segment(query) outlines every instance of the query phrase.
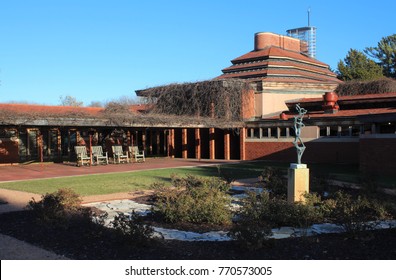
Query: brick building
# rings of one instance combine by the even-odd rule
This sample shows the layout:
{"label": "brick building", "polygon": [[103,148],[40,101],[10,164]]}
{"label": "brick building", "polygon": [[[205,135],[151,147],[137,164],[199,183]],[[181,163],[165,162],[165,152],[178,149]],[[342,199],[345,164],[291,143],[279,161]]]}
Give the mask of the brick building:
{"label": "brick building", "polygon": [[[124,146],[137,145],[146,150],[146,154],[185,158],[254,160],[259,159],[293,162],[296,157],[292,142],[294,138],[293,121],[295,104],[298,103],[309,111],[304,120],[306,125],[302,135],[307,147],[303,157],[303,162],[351,163],[360,164],[361,169],[382,173],[391,173],[395,166],[391,157],[396,151],[396,93],[338,97],[336,107],[329,107],[323,97],[326,92],[332,92],[341,83],[326,64],[303,54],[304,43],[294,38],[265,32],[255,34],[253,50],[231,61],[232,65],[222,70],[223,74],[211,81],[195,83],[194,87],[199,88],[210,82],[226,89],[234,81],[248,85],[241,93],[240,120],[223,123],[221,118],[227,119],[229,115],[215,116],[216,106],[229,101],[226,97],[208,105],[209,118],[217,118],[218,122],[211,122],[200,112],[193,118],[182,116],[176,120],[164,116],[155,118],[146,113],[151,110],[150,106],[133,106],[123,113],[102,108],[77,108],[52,106],[0,104],[0,163],[14,163],[30,161],[74,161],[74,145],[101,145],[111,153],[111,145],[120,144]],[[140,96],[145,96],[150,92],[157,92],[159,97],[167,86],[135,91]]]}

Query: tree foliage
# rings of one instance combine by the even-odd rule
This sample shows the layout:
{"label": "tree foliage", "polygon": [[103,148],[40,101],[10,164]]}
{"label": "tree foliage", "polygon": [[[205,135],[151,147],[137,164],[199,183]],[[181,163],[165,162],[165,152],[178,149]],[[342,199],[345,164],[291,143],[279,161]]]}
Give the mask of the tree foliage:
{"label": "tree foliage", "polygon": [[69,95],[65,96],[60,96],[60,105],[63,106],[80,107],[84,106],[83,105],[83,102],[79,101],[74,97]]}
{"label": "tree foliage", "polygon": [[378,43],[376,47],[369,47],[364,50],[365,53],[376,60],[383,70],[383,74],[387,77],[391,77],[396,78],[396,34],[395,34],[382,38]]}
{"label": "tree foliage", "polygon": [[367,57],[364,53],[354,49],[350,49],[347,55],[343,61],[340,60],[338,64],[338,78],[345,81],[356,80],[370,80],[377,79],[383,77],[382,70],[381,66],[377,65],[375,61]]}

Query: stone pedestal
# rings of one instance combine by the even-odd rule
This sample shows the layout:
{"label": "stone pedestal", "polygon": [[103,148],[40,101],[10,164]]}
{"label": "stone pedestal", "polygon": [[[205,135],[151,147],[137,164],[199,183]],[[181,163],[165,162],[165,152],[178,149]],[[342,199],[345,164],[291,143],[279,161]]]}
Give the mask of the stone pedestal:
{"label": "stone pedestal", "polygon": [[287,199],[289,203],[300,202],[305,202],[304,194],[309,192],[309,170],[306,164],[296,164],[292,163],[294,164],[290,164],[290,168],[288,170],[288,190]]}

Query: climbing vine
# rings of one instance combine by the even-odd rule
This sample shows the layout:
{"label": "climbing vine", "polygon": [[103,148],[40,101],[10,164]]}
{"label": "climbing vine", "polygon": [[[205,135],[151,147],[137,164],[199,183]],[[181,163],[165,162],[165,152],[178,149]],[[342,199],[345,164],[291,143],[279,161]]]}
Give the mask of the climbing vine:
{"label": "climbing vine", "polygon": [[215,80],[192,83],[174,84],[147,89],[139,92],[146,98],[146,102],[153,105],[152,113],[163,114],[169,116],[186,116],[198,118],[205,117],[216,119],[220,119],[223,121],[242,121],[242,107],[244,95],[248,90],[248,86],[245,81],[237,79],[228,79],[226,80]]}
{"label": "climbing vine", "polygon": [[343,83],[338,86],[335,91],[340,96],[350,96],[354,95],[373,94],[383,93],[396,92],[396,80],[391,78],[385,78],[369,81],[356,81],[356,80]]}
{"label": "climbing vine", "polygon": [[0,124],[31,124],[37,121],[54,120],[63,120],[75,123],[83,122],[88,119],[97,121],[97,125],[126,127],[131,126],[142,126],[185,127],[198,126],[224,128],[236,128],[242,126],[242,110],[248,89],[248,85],[245,81],[236,79],[229,79],[225,80],[215,80],[192,83],[172,84],[138,91],[145,103],[139,112],[131,111],[131,105],[120,102],[109,102],[102,110],[95,113],[79,108],[70,108],[66,110],[50,111],[45,110],[20,112],[6,108],[0,108]]}

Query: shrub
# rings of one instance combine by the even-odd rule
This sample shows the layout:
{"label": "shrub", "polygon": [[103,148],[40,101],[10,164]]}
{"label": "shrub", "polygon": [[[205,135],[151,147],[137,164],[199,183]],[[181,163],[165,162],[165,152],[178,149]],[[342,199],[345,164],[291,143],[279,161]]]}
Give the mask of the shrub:
{"label": "shrub", "polygon": [[80,204],[82,200],[74,191],[70,189],[64,188],[57,191],[53,193],[43,195],[41,201],[35,201],[34,197],[28,204],[27,208],[33,211],[38,220],[44,223],[52,223],[61,225],[72,218],[78,216],[89,216],[87,209],[83,209]]}
{"label": "shrub", "polygon": [[238,214],[238,220],[229,234],[246,248],[252,247],[261,248],[272,233],[270,229],[277,227],[286,226],[290,226],[306,228],[316,222],[322,221],[323,217],[322,213],[315,205],[315,201],[320,200],[317,196],[308,197],[309,203],[305,204],[297,203],[293,204],[289,203],[285,200],[274,197],[271,198],[269,194],[264,192],[259,195],[255,193],[251,192],[243,202],[243,206]]}
{"label": "shrub", "polygon": [[[193,188],[206,187],[211,188],[218,189],[223,192],[227,192],[230,188],[230,183],[228,183],[225,179],[217,177],[204,178],[188,174],[183,178],[176,176],[178,175],[172,174],[171,177],[171,182],[173,187],[180,188],[192,189]],[[155,186],[159,183],[154,183],[154,188]]]}
{"label": "shrub", "polygon": [[264,183],[264,188],[268,189],[270,191],[271,195],[275,197],[279,197],[283,198],[287,196],[287,183],[284,176],[283,170],[279,168],[267,167],[265,167],[259,177],[260,182]]}
{"label": "shrub", "polygon": [[313,175],[311,172],[310,175],[310,191],[318,193],[327,193],[332,190],[332,186],[330,182],[329,177],[328,175],[319,174],[317,175]]}
{"label": "shrub", "polygon": [[172,181],[176,182],[176,187],[166,187],[163,185],[155,185],[155,191],[154,195],[155,199],[153,210],[154,213],[162,218],[167,222],[172,223],[182,222],[216,224],[229,224],[231,220],[230,199],[228,195],[224,192],[225,187],[224,182],[218,179],[205,179],[189,175],[185,178],[172,177]]}
{"label": "shrub", "polygon": [[211,178],[204,179],[203,182],[203,186],[212,189],[216,189],[220,191],[221,192],[225,193],[230,190],[230,183],[229,183],[221,178],[215,177],[209,177]]}
{"label": "shrub", "polygon": [[137,245],[141,246],[143,245],[147,245],[152,238],[154,232],[153,228],[149,225],[145,224],[143,218],[133,211],[130,217],[122,213],[117,214],[111,224],[118,234],[127,240],[127,244],[132,245]]}
{"label": "shrub", "polygon": [[251,218],[242,219],[242,220],[235,224],[229,232],[229,236],[236,240],[241,247],[251,250],[255,249],[259,249],[265,246],[269,238],[272,234],[272,227],[267,222]]}
{"label": "shrub", "polygon": [[378,221],[390,218],[384,207],[374,200],[369,200],[365,197],[358,196],[357,198],[354,198],[350,195],[341,191],[335,193],[333,201],[334,206],[330,212],[330,218],[337,224],[341,225],[347,232],[352,233],[364,230],[371,229],[376,226]]}
{"label": "shrub", "polygon": [[290,203],[283,199],[275,198],[277,197],[271,198],[267,195],[263,194],[260,196],[268,196],[263,200],[266,201],[266,205],[260,209],[261,213],[260,212],[261,217],[269,223],[274,227],[290,226],[295,227],[306,228],[313,224],[322,221],[322,214],[320,210],[316,207],[314,202],[314,198],[307,196],[309,203]]}
{"label": "shrub", "polygon": [[172,174],[171,176],[171,180],[172,186],[176,187],[177,188],[189,188],[202,187],[203,185],[203,181],[205,181],[201,178],[193,175],[187,174],[186,177],[179,177],[175,174]]}
{"label": "shrub", "polygon": [[230,230],[229,235],[239,243],[243,247],[249,249],[258,249],[263,247],[266,241],[272,234],[272,225],[262,216],[267,210],[269,199],[267,192],[257,196],[255,192],[249,192],[248,197],[244,199],[242,207],[237,216],[238,218],[232,229]]}
{"label": "shrub", "polygon": [[220,178],[221,178],[226,182],[229,184],[230,184],[236,180],[235,175],[232,171],[233,170],[229,170],[222,168],[219,164],[217,167],[217,171]]}

